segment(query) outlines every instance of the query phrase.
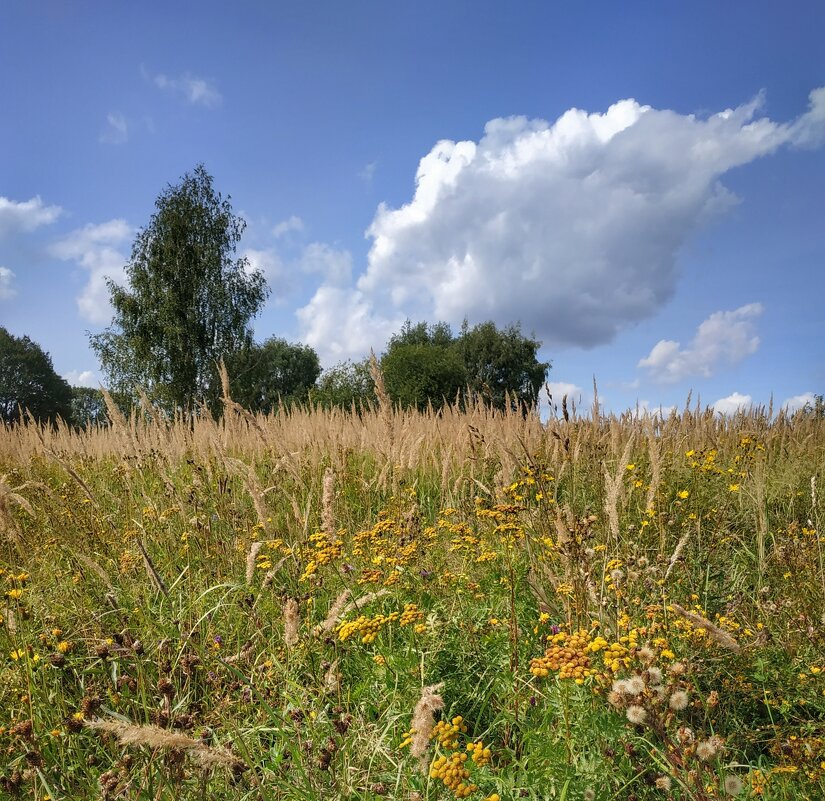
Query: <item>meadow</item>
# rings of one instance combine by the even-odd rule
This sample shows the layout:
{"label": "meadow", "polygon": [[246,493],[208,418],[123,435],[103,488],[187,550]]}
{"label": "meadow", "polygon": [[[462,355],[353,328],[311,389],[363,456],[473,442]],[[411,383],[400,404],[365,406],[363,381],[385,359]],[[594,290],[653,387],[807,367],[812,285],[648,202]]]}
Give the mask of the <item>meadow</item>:
{"label": "meadow", "polygon": [[386,399],[363,413],[301,409],[254,417],[228,400],[224,418],[168,421],[149,412],[83,432],[26,425],[0,431],[0,797],[35,799],[473,799],[819,799],[825,797],[825,573],[822,523],[825,422],[813,414],[779,415],[763,409],[726,418],[690,405],[666,418],[558,408],[544,424],[537,416],[476,409],[424,413],[393,410]]}

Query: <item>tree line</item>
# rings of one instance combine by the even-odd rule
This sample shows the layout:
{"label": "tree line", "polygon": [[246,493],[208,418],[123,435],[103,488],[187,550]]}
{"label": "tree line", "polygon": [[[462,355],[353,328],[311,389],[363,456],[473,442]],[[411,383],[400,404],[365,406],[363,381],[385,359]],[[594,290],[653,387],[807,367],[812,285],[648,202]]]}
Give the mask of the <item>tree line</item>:
{"label": "tree line", "polygon": [[[107,281],[113,315],[111,326],[89,338],[112,396],[127,410],[142,391],[166,413],[222,412],[219,363],[226,364],[234,400],[253,412],[270,412],[282,405],[307,404],[360,409],[376,400],[368,360],[345,362],[322,372],[317,353],[309,346],[274,337],[255,343],[251,323],[262,309],[270,291],[262,274],[236,253],[246,223],[233,212],[230,201],[215,190],[212,178],[201,164],[159,195],[149,222],[135,237],[123,285]],[[492,322],[463,327],[455,335],[448,324],[407,323],[388,341],[379,362],[391,401],[404,408],[440,407],[446,403],[482,402],[497,408],[529,408],[536,402],[550,365],[538,359],[539,340],[523,334],[517,324],[500,329]],[[0,327],[0,414],[5,423],[18,422],[23,409],[40,421],[62,420],[79,425],[105,421],[106,414],[100,390],[71,386],[55,372],[49,355],[27,336],[17,337]]]}

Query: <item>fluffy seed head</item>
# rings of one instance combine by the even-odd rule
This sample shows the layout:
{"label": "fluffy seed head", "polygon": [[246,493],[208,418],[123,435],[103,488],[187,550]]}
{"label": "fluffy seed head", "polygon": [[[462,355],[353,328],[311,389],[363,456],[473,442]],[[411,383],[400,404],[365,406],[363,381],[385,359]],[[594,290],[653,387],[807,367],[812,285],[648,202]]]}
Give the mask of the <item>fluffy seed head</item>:
{"label": "fluffy seed head", "polygon": [[709,761],[716,755],[717,751],[716,745],[711,738],[699,742],[696,747],[696,754],[702,761]]}
{"label": "fluffy seed head", "polygon": [[662,790],[666,791],[670,791],[672,783],[671,778],[666,775],[661,775],[655,780],[655,784],[656,788]]}
{"label": "fluffy seed head", "polygon": [[642,706],[636,705],[632,705],[627,708],[626,714],[628,721],[635,725],[641,725],[647,720],[647,712]]}
{"label": "fluffy seed head", "polygon": [[743,787],[743,783],[739,776],[733,774],[729,774],[725,777],[723,785],[726,795],[734,796],[738,795],[741,791]]}
{"label": "fluffy seed head", "polygon": [[689,697],[686,691],[678,690],[671,695],[669,702],[670,708],[675,711],[680,711],[685,709],[689,702]]}

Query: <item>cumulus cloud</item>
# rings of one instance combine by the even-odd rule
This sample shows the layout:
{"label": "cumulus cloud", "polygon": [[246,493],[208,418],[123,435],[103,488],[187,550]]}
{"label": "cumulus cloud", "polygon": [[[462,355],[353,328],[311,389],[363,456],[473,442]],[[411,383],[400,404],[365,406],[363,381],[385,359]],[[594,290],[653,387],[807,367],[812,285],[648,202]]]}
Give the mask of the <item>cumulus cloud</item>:
{"label": "cumulus cloud", "polygon": [[0,195],[0,237],[17,232],[30,232],[41,226],[53,223],[62,213],[61,207],[54,205],[46,206],[38,195],[27,201],[17,202]]}
{"label": "cumulus cloud", "polygon": [[[619,101],[600,114],[571,109],[553,122],[516,117],[489,121],[480,141],[440,141],[419,162],[412,199],[397,209],[381,204],[366,234],[372,241],[366,269],[353,288],[363,321],[373,316],[378,324],[387,317],[474,322],[491,319],[502,325],[517,320],[549,345],[592,346],[608,342],[622,329],[655,313],[673,294],[677,280],[677,255],[697,227],[716,217],[737,200],[719,181],[728,171],[789,145],[815,145],[825,125],[825,90],[812,92],[809,111],[790,123],[779,123],[760,115],[761,96],[742,106],[705,117],[651,108],[631,99]],[[350,307],[323,308],[336,319],[320,324],[313,318],[313,330],[344,330]],[[326,306],[319,296],[311,305],[315,312]],[[379,341],[377,329],[369,341]]]}
{"label": "cumulus cloud", "polygon": [[88,272],[88,280],[76,300],[80,316],[92,323],[101,324],[109,322],[112,313],[106,279],[110,278],[116,283],[123,283],[127,258],[122,248],[133,236],[134,230],[123,219],[114,219],[98,225],[89,224],[72,232],[51,247],[52,254],[62,260],[73,261]]}
{"label": "cumulus cloud", "polygon": [[110,112],[106,118],[106,124],[99,138],[100,142],[106,144],[122,144],[128,141],[128,124],[124,114],[117,112]]}
{"label": "cumulus cloud", "polygon": [[718,311],[701,323],[691,343],[683,349],[678,341],[660,340],[652,349],[649,355],[639,361],[638,366],[647,369],[654,379],[667,383],[674,383],[692,376],[710,377],[721,366],[733,366],[757,351],[760,343],[759,337],[755,333],[755,320],[764,312],[760,303],[752,303],[731,311]]}
{"label": "cumulus cloud", "polygon": [[752,399],[751,395],[735,392],[728,396],[719,399],[712,404],[713,409],[718,413],[724,415],[731,415],[742,409],[749,407],[752,403]]}
{"label": "cumulus cloud", "polygon": [[14,284],[15,273],[7,267],[0,266],[0,300],[7,300],[16,296],[17,292],[13,284]]}
{"label": "cumulus cloud", "polygon": [[782,404],[782,409],[791,414],[808,406],[814,407],[816,400],[816,396],[814,392],[807,392],[805,393],[787,398]]}
{"label": "cumulus cloud", "polygon": [[555,381],[547,382],[547,387],[555,402],[560,402],[565,395],[572,400],[578,401],[581,397],[583,391],[581,387],[573,383]]}
{"label": "cumulus cloud", "polygon": [[79,371],[73,370],[63,374],[63,378],[72,386],[78,386],[96,388],[99,386],[100,382],[94,371],[90,370]]}
{"label": "cumulus cloud", "polygon": [[378,349],[393,332],[399,330],[404,321],[403,317],[387,317],[376,313],[361,290],[325,284],[317,290],[308,304],[296,312],[302,333],[301,339],[315,349],[325,367],[346,359],[365,355],[372,348]]}
{"label": "cumulus cloud", "polygon": [[164,74],[149,75],[144,69],[144,74],[154,85],[163,90],[181,97],[191,105],[201,105],[208,108],[214,108],[222,102],[222,95],[215,86],[203,78],[187,73],[177,77],[171,77]]}
{"label": "cumulus cloud", "polygon": [[303,220],[294,214],[287,219],[282,221],[275,225],[272,232],[277,239],[293,231],[302,231],[304,227]]}

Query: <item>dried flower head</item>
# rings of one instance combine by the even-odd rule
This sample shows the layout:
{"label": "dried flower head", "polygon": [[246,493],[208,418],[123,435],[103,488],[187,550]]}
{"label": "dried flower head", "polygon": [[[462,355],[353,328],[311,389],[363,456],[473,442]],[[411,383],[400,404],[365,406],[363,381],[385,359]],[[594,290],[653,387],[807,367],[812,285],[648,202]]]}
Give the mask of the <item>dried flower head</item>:
{"label": "dried flower head", "polygon": [[670,777],[666,775],[661,775],[655,780],[655,784],[656,788],[662,790],[666,791],[670,791],[672,785],[672,781]]}
{"label": "dried flower head", "polygon": [[669,705],[672,710],[677,711],[683,710],[688,706],[689,700],[688,693],[683,690],[677,690],[670,696]]}
{"label": "dried flower head", "polygon": [[695,737],[693,730],[690,727],[684,726],[678,729],[676,735],[680,744],[684,746],[694,743]]}
{"label": "dried flower head", "polygon": [[284,636],[285,644],[291,648],[298,644],[299,637],[299,630],[300,622],[298,602],[292,598],[288,598],[284,605]]}
{"label": "dried flower head", "polygon": [[644,646],[638,650],[638,654],[637,654],[639,658],[643,663],[648,664],[654,660],[656,656],[656,654],[654,650],[648,646]]}
{"label": "dried flower head", "polygon": [[713,737],[699,742],[696,747],[696,754],[698,758],[704,761],[710,761],[717,753],[717,747]]}
{"label": "dried flower head", "polygon": [[725,778],[723,784],[724,790],[727,795],[734,796],[739,794],[743,787],[743,783],[739,776],[732,774],[728,774]]}
{"label": "dried flower head", "polygon": [[645,688],[645,683],[642,677],[638,675],[635,675],[628,679],[626,685],[628,694],[638,695],[644,692]]}
{"label": "dried flower head", "polygon": [[655,686],[661,684],[663,676],[661,669],[652,666],[648,668],[648,684]]}
{"label": "dried flower head", "polygon": [[424,766],[423,758],[426,752],[432,731],[435,725],[435,713],[443,709],[445,705],[443,699],[437,692],[443,687],[442,683],[423,688],[419,699],[414,709],[411,727],[412,733],[411,754],[421,760],[422,770]]}
{"label": "dried flower head", "polygon": [[628,721],[635,725],[643,725],[647,719],[647,712],[642,706],[636,705],[632,705],[627,708],[626,714]]}

